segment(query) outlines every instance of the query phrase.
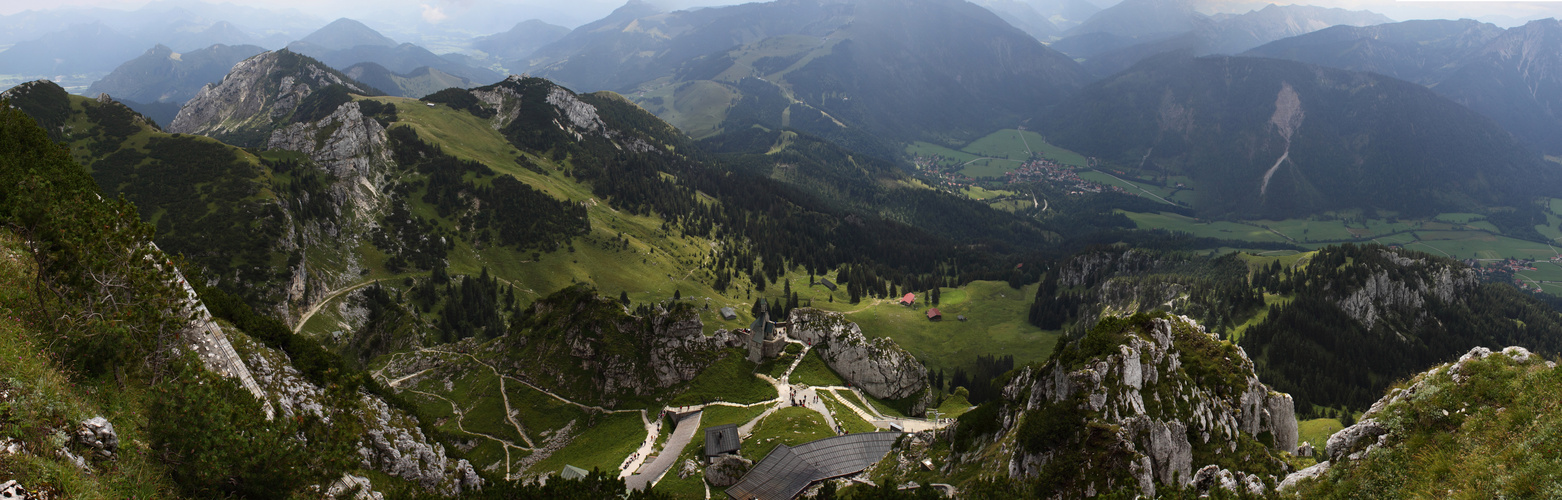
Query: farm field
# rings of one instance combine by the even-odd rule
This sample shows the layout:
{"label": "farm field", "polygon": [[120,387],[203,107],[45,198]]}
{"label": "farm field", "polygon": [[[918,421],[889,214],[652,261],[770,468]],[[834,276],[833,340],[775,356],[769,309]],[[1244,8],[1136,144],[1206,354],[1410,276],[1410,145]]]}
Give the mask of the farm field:
{"label": "farm field", "polygon": [[906,152],[914,156],[939,156],[964,164],[961,173],[971,177],[1000,177],[1005,173],[1016,168],[1031,157],[1032,153],[1060,164],[1086,169],[1089,164],[1087,159],[1080,154],[1051,145],[1041,135],[1034,132],[1015,129],[1004,129],[978,139],[958,149],[925,142],[914,142],[905,148]]}

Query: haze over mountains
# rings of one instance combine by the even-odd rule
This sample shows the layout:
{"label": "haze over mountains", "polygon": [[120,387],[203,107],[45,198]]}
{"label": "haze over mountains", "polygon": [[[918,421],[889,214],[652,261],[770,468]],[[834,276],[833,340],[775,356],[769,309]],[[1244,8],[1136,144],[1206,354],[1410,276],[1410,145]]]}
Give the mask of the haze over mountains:
{"label": "haze over mountains", "polygon": [[1524,498],[1562,489],[1555,389],[1562,377],[1562,168],[1562,23],[1416,19],[1372,10],[1390,4],[1254,5],[1178,0],[774,0],[722,6],[711,0],[543,3],[390,0],[334,3],[270,0],[288,10],[177,0],[124,11],[78,6],[0,16],[0,118],[0,450],[1,493],[79,498],[551,498],[920,500],[952,498]]}

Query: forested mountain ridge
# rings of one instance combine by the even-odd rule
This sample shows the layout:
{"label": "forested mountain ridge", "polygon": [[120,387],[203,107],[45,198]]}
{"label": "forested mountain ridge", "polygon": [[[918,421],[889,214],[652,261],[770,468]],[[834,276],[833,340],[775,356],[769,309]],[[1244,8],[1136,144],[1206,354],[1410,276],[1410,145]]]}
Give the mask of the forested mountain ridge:
{"label": "forested mountain ridge", "polygon": [[1224,338],[1235,338],[1249,353],[1262,380],[1295,397],[1298,415],[1322,414],[1324,408],[1364,408],[1392,382],[1478,345],[1518,345],[1541,352],[1562,351],[1562,322],[1550,306],[1504,283],[1483,283],[1471,269],[1460,261],[1376,245],[1344,245],[1324,248],[1297,258],[1262,258],[1229,254],[1215,259],[1121,247],[1092,250],[1072,257],[1044,276],[1030,318],[1051,329],[1068,325],[1076,338],[1098,317],[1164,308],[1199,319]]}
{"label": "forested mountain ridge", "polygon": [[1283,218],[1348,208],[1388,209],[1410,215],[1518,204],[1557,184],[1560,173],[1487,118],[1419,86],[1379,75],[1330,69],[1283,60],[1216,56],[1192,58],[1185,53],[1160,55],[1083,90],[1065,102],[1044,129],[1051,141],[1108,162],[1165,176],[1188,175],[1198,185],[1196,207],[1201,215]]}
{"label": "forested mountain ridge", "polygon": [[71,96],[52,82],[41,81],[15,87],[2,95],[16,107],[38,119],[39,124],[69,146],[74,159],[85,166],[104,194],[124,196],[142,210],[143,219],[156,222],[156,241],[167,251],[185,256],[211,279],[228,283],[232,291],[258,303],[275,303],[287,296],[285,278],[300,256],[283,241],[288,229],[324,215],[319,207],[325,200],[324,173],[301,168],[286,175],[262,156],[203,137],[165,133],[118,101]]}
{"label": "forested mountain ridge", "polygon": [[939,0],[909,3],[874,0],[827,2],[800,0],[673,12],[635,11],[632,4],[533,53],[529,72],[584,90],[606,89],[622,92],[659,116],[702,139],[722,130],[738,130],[756,123],[769,128],[793,127],[874,156],[892,158],[898,148],[884,143],[924,139],[942,141],[969,140],[991,130],[1028,120],[1086,81],[1077,64],[981,8],[963,1]]}
{"label": "forested mountain ridge", "polygon": [[1562,23],[1547,18],[1504,30],[1492,25],[1469,20],[1451,21],[1414,21],[1361,28],[1338,27],[1254,48],[1249,54],[1286,58],[1346,69],[1377,72],[1429,86],[1433,90],[1488,117],[1524,141],[1529,148],[1548,154],[1562,153],[1562,115],[1557,112],[1562,96],[1557,90],[1562,62],[1557,55],[1562,49]]}

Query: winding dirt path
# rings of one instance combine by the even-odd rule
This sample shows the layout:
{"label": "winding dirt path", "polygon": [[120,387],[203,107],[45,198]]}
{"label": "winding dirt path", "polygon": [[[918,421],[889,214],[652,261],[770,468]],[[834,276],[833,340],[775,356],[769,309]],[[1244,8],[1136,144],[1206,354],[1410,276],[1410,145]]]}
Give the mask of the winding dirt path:
{"label": "winding dirt path", "polygon": [[306,323],[321,309],[327,304],[344,294],[371,284],[377,283],[387,278],[381,278],[358,283],[350,286],[329,292],[325,297],[312,306],[302,315],[293,328],[293,333],[298,334]]}

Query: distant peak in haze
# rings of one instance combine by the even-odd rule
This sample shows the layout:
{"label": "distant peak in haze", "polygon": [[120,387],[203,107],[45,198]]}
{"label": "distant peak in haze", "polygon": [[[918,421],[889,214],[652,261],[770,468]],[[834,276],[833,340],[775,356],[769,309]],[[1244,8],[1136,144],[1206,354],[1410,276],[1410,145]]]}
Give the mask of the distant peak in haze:
{"label": "distant peak in haze", "polygon": [[361,46],[379,46],[394,47],[398,45],[395,41],[358,21],[347,18],[340,18],[299,40],[303,42],[330,50],[343,50]]}

